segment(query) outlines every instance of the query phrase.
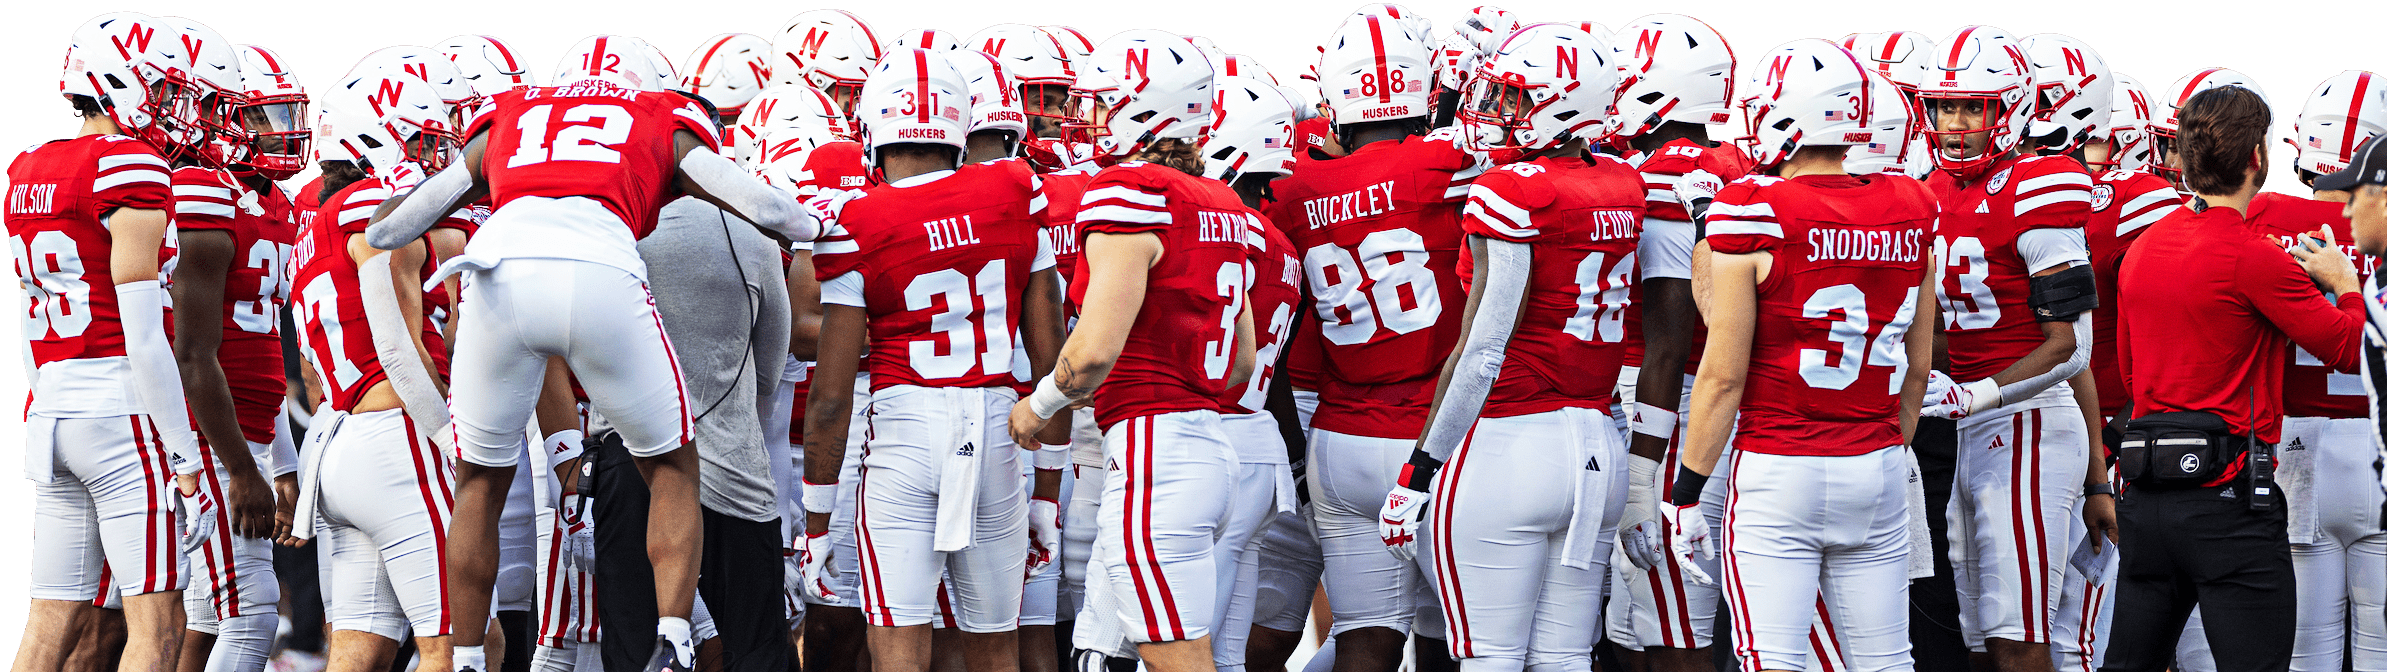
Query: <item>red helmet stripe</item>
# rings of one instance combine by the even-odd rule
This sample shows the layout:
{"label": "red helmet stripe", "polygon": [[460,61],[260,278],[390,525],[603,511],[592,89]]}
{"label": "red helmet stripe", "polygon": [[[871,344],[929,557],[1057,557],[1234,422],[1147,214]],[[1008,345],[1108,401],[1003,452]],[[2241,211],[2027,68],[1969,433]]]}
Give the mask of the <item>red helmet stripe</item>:
{"label": "red helmet stripe", "polygon": [[2358,124],[2357,123],[2372,75],[2368,72],[2362,72],[2357,79],[2353,95],[2343,123],[2342,136],[2339,152],[2339,163],[2349,163],[2351,155],[2355,148],[2355,136]]}
{"label": "red helmet stripe", "polygon": [[2184,106],[2187,100],[2198,91],[2203,81],[2212,75],[2222,70],[2222,68],[2208,68],[2198,72],[2183,88],[2178,98],[2173,104],[2175,111],[2179,108]]}
{"label": "red helmet stripe", "polygon": [[835,10],[848,16],[869,42],[874,55],[883,54],[883,50],[876,39],[874,34],[868,25],[850,13],[843,10]]}
{"label": "red helmet stripe", "polygon": [[481,36],[489,45],[497,50],[501,58],[505,60],[505,65],[509,72],[518,72],[522,70],[511,53],[509,48],[502,42],[493,37]]}
{"label": "red helmet stripe", "polygon": [[931,116],[931,109],[936,103],[930,91],[927,69],[927,51],[916,48],[913,52],[914,57],[917,83],[913,104],[916,109],[917,122],[928,123]]}
{"label": "red helmet stripe", "polygon": [[1944,67],[1951,70],[1960,66],[1959,59],[1967,51],[1966,44],[1971,34],[1981,26],[1968,26],[1957,35],[1954,41],[1955,48],[1949,51],[1949,57]]}
{"label": "red helmet stripe", "polygon": [[1889,61],[1894,57],[1898,43],[1903,39],[1906,31],[1891,31],[1882,42],[1878,53],[1874,58],[1878,61]]}
{"label": "red helmet stripe", "polygon": [[1391,102],[1391,84],[1388,79],[1389,71],[1385,43],[1378,16],[1370,15],[1367,19],[1373,49],[1376,85],[1379,102]]}
{"label": "red helmet stripe", "polygon": [[593,76],[600,74],[605,54],[606,55],[609,37],[601,35],[596,38],[588,63],[585,64],[588,69],[588,74]]}

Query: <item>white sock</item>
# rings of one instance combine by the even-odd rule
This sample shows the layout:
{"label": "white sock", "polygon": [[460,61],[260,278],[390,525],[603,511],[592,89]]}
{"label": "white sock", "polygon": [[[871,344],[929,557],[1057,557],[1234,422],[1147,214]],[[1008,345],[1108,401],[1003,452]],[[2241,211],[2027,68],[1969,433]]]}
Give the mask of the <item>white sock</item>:
{"label": "white sock", "polygon": [[488,672],[484,650],[483,646],[455,646],[452,655],[454,669],[459,671],[468,670],[474,670],[480,672]]}
{"label": "white sock", "polygon": [[676,660],[684,665],[693,665],[693,644],[690,624],[686,619],[674,617],[660,617],[657,626],[657,633],[673,647]]}

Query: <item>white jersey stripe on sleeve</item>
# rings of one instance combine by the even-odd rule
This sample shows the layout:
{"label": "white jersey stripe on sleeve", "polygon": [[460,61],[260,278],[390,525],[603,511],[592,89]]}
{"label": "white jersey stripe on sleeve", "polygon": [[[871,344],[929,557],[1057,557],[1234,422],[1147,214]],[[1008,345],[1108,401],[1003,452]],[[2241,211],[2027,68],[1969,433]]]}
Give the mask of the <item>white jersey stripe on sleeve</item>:
{"label": "white jersey stripe on sleeve", "polygon": [[2083,203],[2089,202],[2088,193],[2084,190],[2063,189],[2044,193],[2019,200],[2014,205],[2014,216],[2021,216],[2041,208],[2071,202]]}
{"label": "white jersey stripe on sleeve", "polygon": [[2091,185],[2091,178],[2085,173],[2066,171],[2060,171],[2032,177],[2021,181],[2014,188],[2014,194],[2028,194],[2045,189],[2065,187],[2075,187],[2086,191]]}
{"label": "white jersey stripe on sleeve", "polygon": [[114,154],[97,157],[96,165],[98,170],[103,172],[129,166],[140,166],[153,167],[162,171],[167,168],[167,164],[159,157],[153,154]]}
{"label": "white jersey stripe on sleeve", "polygon": [[1118,205],[1100,205],[1085,208],[1079,212],[1078,221],[1110,221],[1134,224],[1169,224],[1172,220],[1170,214],[1164,211],[1154,211]]}
{"label": "white jersey stripe on sleeve", "polygon": [[1759,235],[1779,239],[1784,238],[1779,224],[1771,221],[1741,220],[1720,220],[1711,218],[1707,224],[1708,235]]}
{"label": "white jersey stripe on sleeve", "polygon": [[1710,204],[1705,215],[1712,220],[1722,218],[1759,218],[1770,220],[1775,219],[1775,212],[1769,203],[1738,204],[1719,202]]}
{"label": "white jersey stripe on sleeve", "polygon": [[1509,202],[1490,189],[1471,190],[1462,216],[1483,221],[1508,236],[1519,238],[1529,238],[1538,235],[1538,230],[1534,229],[1531,212]]}
{"label": "white jersey stripe on sleeve", "polygon": [[95,178],[91,188],[92,192],[96,193],[133,184],[150,184],[167,185],[171,182],[166,172],[156,170],[126,169]]}
{"label": "white jersey stripe on sleeve", "polygon": [[[235,213],[234,207],[228,202],[215,202],[200,200],[178,198],[174,201],[173,208],[176,214],[182,216],[207,216],[227,218],[233,217]],[[347,212],[343,211],[343,221],[347,221]],[[369,215],[370,210],[364,214]]]}
{"label": "white jersey stripe on sleeve", "polygon": [[1135,205],[1158,209],[1164,209],[1168,206],[1165,194],[1148,193],[1124,186],[1113,186],[1087,191],[1080,202],[1089,206],[1105,199],[1118,199]]}

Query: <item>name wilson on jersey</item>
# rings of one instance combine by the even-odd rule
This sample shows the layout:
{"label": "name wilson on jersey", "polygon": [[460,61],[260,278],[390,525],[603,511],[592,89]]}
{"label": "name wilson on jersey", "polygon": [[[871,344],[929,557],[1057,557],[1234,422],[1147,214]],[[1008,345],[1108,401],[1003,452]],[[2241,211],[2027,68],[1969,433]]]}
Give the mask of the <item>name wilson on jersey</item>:
{"label": "name wilson on jersey", "polygon": [[1922,229],[1882,230],[1815,228],[1808,231],[1808,242],[1811,250],[1807,261],[1870,261],[1904,263],[1920,261]]}

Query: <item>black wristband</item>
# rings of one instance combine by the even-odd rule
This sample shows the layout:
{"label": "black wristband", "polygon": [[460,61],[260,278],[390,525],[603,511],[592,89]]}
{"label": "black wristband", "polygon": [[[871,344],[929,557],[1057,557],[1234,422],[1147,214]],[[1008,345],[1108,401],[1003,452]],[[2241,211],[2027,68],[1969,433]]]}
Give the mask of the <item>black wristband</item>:
{"label": "black wristband", "polygon": [[1403,487],[1422,492],[1429,492],[1432,480],[1434,476],[1443,463],[1422,451],[1413,451],[1411,458],[1403,467],[1396,484]]}
{"label": "black wristband", "polygon": [[1708,475],[1698,474],[1686,465],[1680,465],[1667,500],[1672,504],[1678,506],[1694,505],[1699,502],[1709,479]]}

